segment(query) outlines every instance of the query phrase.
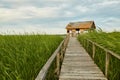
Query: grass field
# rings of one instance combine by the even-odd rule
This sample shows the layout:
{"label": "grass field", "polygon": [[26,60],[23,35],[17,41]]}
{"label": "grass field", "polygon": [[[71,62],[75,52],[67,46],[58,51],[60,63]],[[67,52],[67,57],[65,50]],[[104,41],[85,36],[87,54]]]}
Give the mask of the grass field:
{"label": "grass field", "polygon": [[55,35],[3,35],[5,36],[0,35],[0,80],[34,80],[40,70],[45,63],[58,46],[63,39],[62,37]]}
{"label": "grass field", "polygon": [[[95,31],[93,32],[91,32],[79,35],[78,37],[78,41],[79,40],[81,44],[87,44],[86,39],[88,39],[92,40],[92,41],[97,43],[105,48],[110,50],[114,52],[119,55],[120,55],[120,32],[115,32],[107,33],[100,31],[99,32]],[[108,75],[109,80],[119,80],[120,78],[120,68],[119,70],[120,64],[120,60],[116,59],[115,57],[111,56],[110,59],[110,64],[109,68]],[[95,61],[96,63],[105,74],[105,51],[101,49],[98,47],[96,47],[95,56]],[[92,56],[92,44],[90,43],[89,42],[88,46],[84,46],[90,55]],[[82,42],[84,41],[85,43]]]}

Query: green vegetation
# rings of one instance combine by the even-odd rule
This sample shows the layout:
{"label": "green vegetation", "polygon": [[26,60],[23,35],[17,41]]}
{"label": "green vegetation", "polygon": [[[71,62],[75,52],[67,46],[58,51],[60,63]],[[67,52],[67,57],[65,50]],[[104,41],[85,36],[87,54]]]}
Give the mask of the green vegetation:
{"label": "green vegetation", "polygon": [[[104,33],[106,32],[98,31],[93,31],[95,32],[90,32],[83,34],[79,35],[78,38],[78,39],[83,46],[84,48],[85,46],[85,48],[92,57],[92,43],[88,43],[86,39],[92,40],[92,41],[97,43],[105,48],[110,50],[114,52],[119,55],[120,55],[120,32]],[[110,63],[109,67],[108,76],[109,80],[119,80],[120,76],[120,68],[119,70],[120,64],[120,60],[119,60],[113,56],[110,56]],[[105,60],[106,54],[105,56],[105,51],[100,48],[96,46],[95,54],[95,58],[94,59],[96,63],[100,68],[103,72],[104,74],[105,72]]]}
{"label": "green vegetation", "polygon": [[55,35],[6,35],[2,36],[1,34],[0,39],[0,80],[34,80],[39,72],[40,70],[48,59],[58,46],[63,39],[62,37]]}

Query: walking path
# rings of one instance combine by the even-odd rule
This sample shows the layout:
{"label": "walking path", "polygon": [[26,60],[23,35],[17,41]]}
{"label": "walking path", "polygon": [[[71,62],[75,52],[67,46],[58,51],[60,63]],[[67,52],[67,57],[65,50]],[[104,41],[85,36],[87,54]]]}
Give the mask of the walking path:
{"label": "walking path", "polygon": [[65,55],[64,60],[62,64],[61,72],[60,73],[59,80],[107,80],[107,79],[103,74],[102,72],[97,66],[85,50],[81,45],[77,39],[76,37],[70,37],[70,40],[69,40]]}

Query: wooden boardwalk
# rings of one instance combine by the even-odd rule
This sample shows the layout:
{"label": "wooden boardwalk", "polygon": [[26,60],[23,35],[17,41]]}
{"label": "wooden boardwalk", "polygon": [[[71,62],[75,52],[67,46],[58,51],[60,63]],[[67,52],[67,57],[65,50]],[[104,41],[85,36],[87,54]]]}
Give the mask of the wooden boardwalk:
{"label": "wooden boardwalk", "polygon": [[102,72],[97,66],[85,50],[80,44],[75,37],[70,37],[70,40],[69,40],[65,55],[64,60],[62,64],[61,72],[60,73],[59,80],[107,80],[107,79],[103,74]]}

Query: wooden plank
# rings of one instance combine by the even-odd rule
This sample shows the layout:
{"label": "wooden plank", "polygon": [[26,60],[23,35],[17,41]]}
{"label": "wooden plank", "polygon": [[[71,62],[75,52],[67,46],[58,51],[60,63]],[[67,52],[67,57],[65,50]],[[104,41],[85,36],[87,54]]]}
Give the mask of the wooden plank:
{"label": "wooden plank", "polygon": [[69,66],[63,65],[63,69],[61,71],[65,72],[64,71],[64,70],[69,71],[69,70],[76,71],[93,71],[91,70],[96,71],[101,71],[97,68],[99,67],[91,66],[84,66],[86,67],[82,66]]}
{"label": "wooden plank", "polygon": [[[72,61],[92,61],[92,59],[84,57],[85,58],[81,58],[77,57],[76,58],[74,57],[73,56]],[[71,58],[67,57],[65,57],[64,60],[71,61]]]}
{"label": "wooden plank", "polygon": [[85,77],[81,76],[62,76],[62,78],[61,76],[59,80],[108,80],[104,77],[98,77],[86,76]]}
{"label": "wooden plank", "polygon": [[100,73],[62,73],[63,76],[79,76],[86,77],[90,76],[95,77],[104,77],[104,75]]}
{"label": "wooden plank", "polygon": [[69,59],[75,59],[76,58],[80,60],[84,59],[85,60],[89,59],[92,60],[90,57],[86,56],[82,57],[84,56],[79,57],[81,56],[73,56],[75,57],[69,56],[65,56],[65,60],[66,58]]}
{"label": "wooden plank", "polygon": [[75,70],[73,71],[62,71],[61,73],[63,76],[63,73],[70,73],[75,74],[73,73],[82,74],[87,74],[85,73],[90,74],[91,73],[92,74],[96,74],[94,73],[98,74],[103,72],[97,71],[87,71],[89,70],[83,71],[79,71]]}
{"label": "wooden plank", "polygon": [[80,62],[66,62],[62,64],[65,65],[69,65],[73,64],[74,65],[79,65],[77,66],[82,65],[80,66],[84,65],[95,66],[97,65],[93,64],[95,62],[86,62],[82,61]]}

